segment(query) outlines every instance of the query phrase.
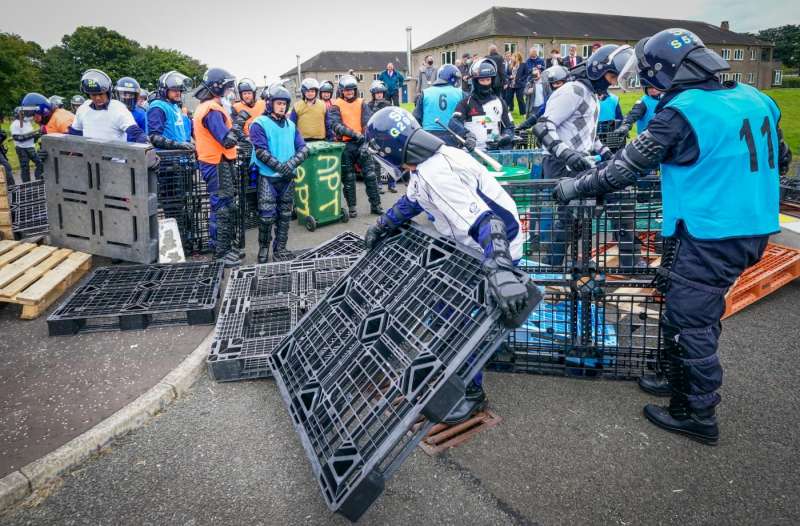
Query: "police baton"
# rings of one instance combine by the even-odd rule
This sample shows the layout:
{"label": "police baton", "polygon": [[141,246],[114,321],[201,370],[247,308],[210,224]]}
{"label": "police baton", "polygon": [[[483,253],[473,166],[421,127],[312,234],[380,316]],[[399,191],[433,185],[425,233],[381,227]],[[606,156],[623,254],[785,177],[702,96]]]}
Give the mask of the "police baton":
{"label": "police baton", "polygon": [[[493,169],[498,172],[503,171],[502,165],[483,151],[477,148],[476,147],[473,151]],[[465,140],[448,126],[442,122],[439,118],[435,118],[435,122],[440,125],[452,135],[457,141],[463,145],[467,144]]]}

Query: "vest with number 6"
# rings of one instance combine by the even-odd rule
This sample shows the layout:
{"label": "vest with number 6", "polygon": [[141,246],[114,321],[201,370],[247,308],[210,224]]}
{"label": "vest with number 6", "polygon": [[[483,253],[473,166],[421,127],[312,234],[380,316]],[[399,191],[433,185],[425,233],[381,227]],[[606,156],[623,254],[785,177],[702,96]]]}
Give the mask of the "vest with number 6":
{"label": "vest with number 6", "polygon": [[164,112],[165,116],[165,121],[164,130],[162,135],[168,140],[180,142],[189,142],[191,138],[190,132],[185,129],[185,124],[181,108],[175,104],[170,103],[160,99],[155,99],[150,104],[148,112],[158,109]]}
{"label": "vest with number 6", "polygon": [[639,134],[643,133],[647,128],[651,119],[655,116],[655,110],[660,100],[645,94],[640,100],[644,105],[646,109],[645,113],[636,123],[638,135]]}
{"label": "vest with number 6", "polygon": [[664,106],[679,111],[692,128],[698,143],[699,156],[692,165],[662,164],[663,236],[673,236],[678,221],[683,220],[690,235],[699,239],[721,239],[771,234],[778,231],[779,192],[777,123],[781,114],[776,104],[768,97],[750,86],[739,84],[732,88],[713,91],[688,90],[681,93]]}
{"label": "vest with number 6", "polygon": [[[268,141],[270,153],[280,162],[283,163],[289,160],[296,153],[294,144],[295,140],[296,130],[295,123],[286,118],[282,127],[270,118],[263,115],[252,121],[263,129]],[[250,165],[256,165],[260,175],[268,177],[279,177],[280,175],[257,158],[255,148],[253,148],[250,161]]]}
{"label": "vest with number 6", "polygon": [[463,99],[464,93],[461,89],[448,85],[432,86],[424,90],[422,102],[423,118],[422,126],[425,131],[445,131],[444,127],[436,122],[437,118],[447,126],[459,102]]}
{"label": "vest with number 6", "polygon": [[[343,99],[339,98],[333,104],[339,108],[343,125],[358,133],[363,133],[362,124],[363,99],[357,97],[353,102],[348,102]],[[348,142],[353,139],[345,135],[342,139],[344,142]]]}

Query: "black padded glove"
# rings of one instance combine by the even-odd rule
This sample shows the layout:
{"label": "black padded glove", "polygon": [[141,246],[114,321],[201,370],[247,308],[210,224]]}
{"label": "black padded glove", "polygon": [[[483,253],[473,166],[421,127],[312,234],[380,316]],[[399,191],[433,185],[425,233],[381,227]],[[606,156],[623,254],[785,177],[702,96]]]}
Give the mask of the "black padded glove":
{"label": "black padded glove", "polygon": [[472,134],[467,134],[464,144],[465,149],[469,152],[473,152],[475,149],[477,145],[476,139],[474,135]]}
{"label": "black padded glove", "polygon": [[382,240],[391,234],[392,230],[380,217],[376,223],[369,227],[365,235],[365,243],[367,250],[373,250],[380,242]]}
{"label": "black padded glove", "polygon": [[586,159],[584,155],[574,150],[568,149],[559,156],[573,172],[580,172],[592,168],[592,164]]}
{"label": "black padded glove", "polygon": [[503,134],[503,136],[502,134],[497,142],[497,143],[500,148],[504,148],[509,147],[512,145],[513,141],[513,135]]}
{"label": "black padded glove", "polygon": [[627,137],[629,133],[631,128],[630,124],[623,122],[621,125],[616,128],[613,132],[615,135],[623,137]]}
{"label": "black padded glove", "polygon": [[487,272],[487,278],[489,286],[489,291],[502,313],[505,320],[511,320],[518,317],[520,313],[524,310],[528,301],[528,289],[526,285],[526,277],[520,273],[502,268],[498,268]]}
{"label": "black padded glove", "polygon": [[580,197],[581,197],[577,188],[577,181],[573,178],[563,178],[555,186],[553,190],[553,198],[558,202],[562,204],[567,204],[571,201]]}

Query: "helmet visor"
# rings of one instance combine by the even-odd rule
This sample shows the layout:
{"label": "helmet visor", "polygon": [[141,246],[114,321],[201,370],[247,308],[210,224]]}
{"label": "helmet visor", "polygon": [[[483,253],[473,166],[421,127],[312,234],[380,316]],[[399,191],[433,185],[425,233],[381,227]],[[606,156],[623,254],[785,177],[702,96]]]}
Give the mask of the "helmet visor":
{"label": "helmet visor", "polygon": [[382,169],[385,169],[390,177],[395,180],[400,180],[403,172],[400,168],[395,166],[379,155],[379,145],[373,140],[367,144],[367,151]]}
{"label": "helmet visor", "polygon": [[618,78],[618,85],[624,92],[634,88],[638,85],[638,75],[639,71],[638,66],[638,60],[635,53],[630,53],[626,62],[619,71]]}

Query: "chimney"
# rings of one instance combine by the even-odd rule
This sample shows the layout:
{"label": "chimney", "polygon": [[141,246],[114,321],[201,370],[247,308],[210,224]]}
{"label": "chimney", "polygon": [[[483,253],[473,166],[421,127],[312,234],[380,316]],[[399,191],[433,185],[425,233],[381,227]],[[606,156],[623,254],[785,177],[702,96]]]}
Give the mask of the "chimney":
{"label": "chimney", "polygon": [[730,29],[729,25],[729,21],[722,21],[720,26],[721,30],[725,31],[729,31]]}

